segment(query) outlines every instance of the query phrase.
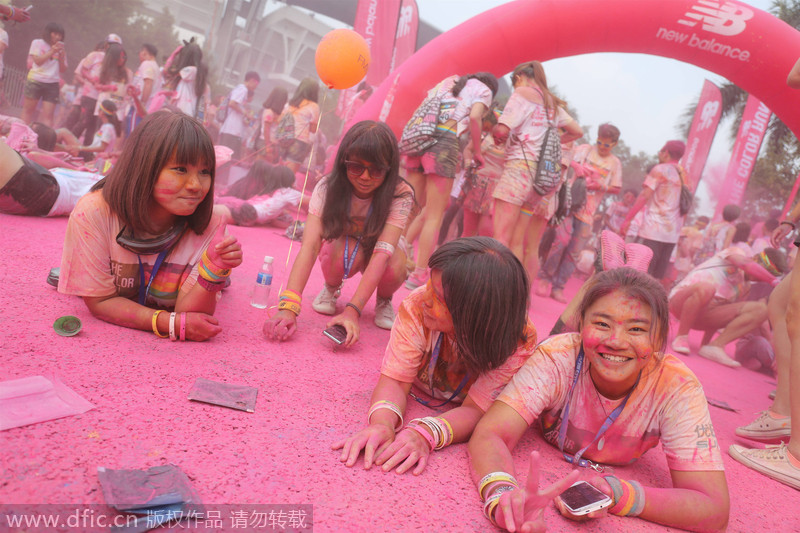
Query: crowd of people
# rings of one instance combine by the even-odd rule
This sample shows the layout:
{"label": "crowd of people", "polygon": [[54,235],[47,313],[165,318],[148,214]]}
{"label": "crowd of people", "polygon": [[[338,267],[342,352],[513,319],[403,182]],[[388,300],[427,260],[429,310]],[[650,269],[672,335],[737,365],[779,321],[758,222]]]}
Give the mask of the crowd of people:
{"label": "crowd of people", "polygon": [[[667,140],[639,190],[623,189],[622,163],[613,152],[623,133],[610,122],[598,126],[594,143],[566,110],[566,103],[550,91],[542,63],[523,62],[511,74],[513,92],[503,108],[497,103],[498,79],[489,72],[448,76],[427,93],[440,104],[436,130],[425,149],[401,151],[390,127],[368,119],[350,126],[329,158],[330,172],[313,181],[310,195],[296,185],[319,153],[320,88],[316,79],[303,79],[291,95],[282,87],[273,88],[258,111],[250,106],[262,76],[252,70],[222,99],[212,98],[200,47],[192,41],[177,48],[160,68],[154,46],[141,44],[138,69],[131,73],[121,38],[111,33],[79,62],[73,74],[81,93],[57,128],[53,125],[60,78],[68,68],[61,25],[50,23],[30,47],[30,68],[21,117],[3,119],[9,134],[0,146],[0,213],[39,216],[70,214],[57,290],[80,297],[98,319],[177,340],[205,341],[222,331],[213,311],[232,269],[242,263],[242,247],[225,225],[292,224],[301,211],[305,219],[301,246],[275,310],[262,326],[266,338],[281,342],[296,334],[305,288],[317,261],[325,280],[310,307],[344,329],[344,346],[358,342],[363,309],[375,293],[374,324],[391,332],[364,426],[334,445],[348,467],[363,453],[364,466],[421,474],[437,449],[467,440],[476,485],[488,520],[511,531],[542,525],[542,508],[555,498],[561,514],[577,519],[557,496],[579,477],[573,473],[544,491],[538,488],[538,457],[534,454],[526,484],[518,483],[511,451],[530,425],[538,420],[544,437],[573,465],[628,464],[661,442],[673,487],[657,488],[607,475],[590,481],[611,499],[607,512],[691,530],[724,530],[730,505],[724,472],[701,383],[677,355],[695,354],[730,367],[744,366],[778,377],[774,404],[736,434],[758,441],[786,440],[779,448],[749,449],[735,444],[729,451],[733,459],[800,490],[800,439],[790,420],[797,416],[800,345],[796,323],[800,294],[794,250],[785,240],[800,218],[800,204],[780,223],[776,213],[753,230],[737,206],[727,206],[716,224],[682,207],[684,141]],[[546,340],[527,316],[531,299],[548,297],[568,306]],[[540,182],[550,133],[562,144],[554,182]],[[404,421],[411,388],[421,404],[446,410],[442,415]],[[577,269],[588,278],[570,303],[564,288]],[[343,283],[361,273],[356,289],[346,304],[337,306]],[[230,163],[248,160],[246,176],[229,184]],[[394,311],[392,297],[403,284],[413,290]],[[463,211],[463,234],[442,228]],[[692,329],[705,332],[696,353],[687,336]],[[725,346],[736,341],[748,343],[731,358]],[[677,334],[669,336],[670,316],[678,322]],[[710,428],[699,441],[694,427]],[[224,192],[214,187],[226,173]]]}

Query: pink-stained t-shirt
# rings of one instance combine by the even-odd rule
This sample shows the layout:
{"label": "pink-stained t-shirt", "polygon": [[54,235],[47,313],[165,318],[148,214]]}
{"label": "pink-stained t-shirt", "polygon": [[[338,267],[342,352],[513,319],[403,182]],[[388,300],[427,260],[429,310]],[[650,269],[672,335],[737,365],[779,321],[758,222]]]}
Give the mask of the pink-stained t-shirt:
{"label": "pink-stained t-shirt", "polygon": [[[605,189],[622,188],[622,163],[613,153],[606,157],[601,156],[594,145],[584,144],[575,149],[573,160],[596,171],[602,178]],[[587,190],[585,205],[574,215],[577,219],[592,226],[596,211],[606,193],[602,190]]]}
{"label": "pink-stained t-shirt", "polygon": [[[683,362],[669,354],[661,359],[651,357],[625,407],[617,419],[598,440],[587,449],[582,457],[603,464],[621,465],[632,463],[661,442],[670,469],[681,471],[724,471],[721,454],[711,421],[706,398],[699,380]],[[541,343],[497,399],[512,408],[530,424],[540,418],[545,439],[557,446],[562,411],[574,378],[576,359],[581,346],[580,333],[569,333],[552,337]],[[583,368],[573,391],[565,447],[567,453],[573,454],[591,442],[607,417],[624,399],[610,400],[598,394],[589,373],[590,363],[585,358]]]}
{"label": "pink-stained t-shirt", "polygon": [[[413,205],[413,200],[411,188],[407,183],[400,181],[397,185],[386,223],[404,229]],[[352,194],[350,201],[350,227],[348,231],[348,235],[360,235],[363,230],[372,200],[371,198],[363,199]],[[309,205],[309,213],[321,218],[326,198],[328,177],[319,181],[315,187]]]}
{"label": "pink-stained t-shirt", "polygon": [[651,240],[666,243],[678,243],[684,218],[679,209],[681,186],[681,180],[677,165],[670,163],[662,163],[654,167],[648,174],[643,185],[654,191],[653,195],[644,207],[644,216],[639,231],[639,236]]}
{"label": "pink-stained t-shirt", "polygon": [[[424,286],[415,290],[401,303],[390,337],[381,366],[381,374],[401,382],[412,383],[432,397],[442,400],[449,400],[468,372],[458,353],[454,337],[443,334],[438,359],[431,375],[429,368],[435,344],[441,333],[424,326],[422,310],[428,296]],[[527,340],[519,343],[516,351],[500,367],[477,376],[470,376],[460,393],[453,401],[460,404],[468,394],[480,409],[486,411],[512,377],[531,355],[536,345],[536,330],[529,320],[526,329]]]}
{"label": "pink-stained t-shirt", "polygon": [[[119,296],[138,301],[140,280],[138,255],[123,248],[115,240],[121,229],[121,223],[102,196],[102,191],[94,191],[80,199],[69,217],[61,263],[61,270],[58,290],[62,293],[84,297],[100,297]],[[180,291],[186,292],[193,287],[198,275],[197,264],[221,223],[221,217],[215,214],[203,235],[198,235],[190,229],[186,229],[182,237],[167,255],[151,285],[145,304],[149,307],[171,308],[175,306]],[[144,268],[147,284],[158,254],[140,256]]]}
{"label": "pink-stained t-shirt", "polygon": [[461,90],[458,96],[454,96],[452,93],[453,86],[458,79],[457,77],[450,77],[442,81],[437,88],[438,93],[442,95],[440,108],[439,123],[443,124],[450,120],[454,120],[460,122],[470,115],[473,106],[477,103],[481,103],[488,109],[491,104],[492,98],[492,92],[487,86],[477,79],[473,78],[469,79]]}
{"label": "pink-stained t-shirt", "polygon": [[506,146],[506,160],[519,160],[538,161],[541,148],[548,127],[551,122],[558,128],[562,128],[574,120],[560,105],[550,112],[550,117],[542,101],[541,93],[537,89],[529,87],[519,87],[512,94],[497,122],[508,127],[510,131],[509,139]]}
{"label": "pink-stained t-shirt", "polygon": [[287,106],[287,110],[293,113],[295,132],[295,139],[307,143],[311,143],[313,139],[311,129],[312,124],[316,125],[319,119],[320,113],[320,108],[317,103],[304,99],[299,108],[294,108]]}
{"label": "pink-stained t-shirt", "polygon": [[745,242],[738,242],[717,253],[690,271],[670,292],[671,297],[681,290],[694,284],[707,283],[715,287],[714,298],[719,302],[729,303],[741,300],[747,293],[748,287],[743,270],[728,259],[735,255],[745,259],[754,255],[750,247]]}

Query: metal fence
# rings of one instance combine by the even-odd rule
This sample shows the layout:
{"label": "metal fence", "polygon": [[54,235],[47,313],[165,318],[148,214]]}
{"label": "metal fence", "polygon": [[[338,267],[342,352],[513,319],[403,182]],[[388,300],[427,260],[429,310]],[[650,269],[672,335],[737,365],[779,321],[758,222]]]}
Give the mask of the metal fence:
{"label": "metal fence", "polygon": [[26,78],[26,71],[6,65],[3,70],[3,91],[7,102],[5,108],[1,110],[4,114],[15,115],[19,115],[21,111],[23,98],[24,89]]}

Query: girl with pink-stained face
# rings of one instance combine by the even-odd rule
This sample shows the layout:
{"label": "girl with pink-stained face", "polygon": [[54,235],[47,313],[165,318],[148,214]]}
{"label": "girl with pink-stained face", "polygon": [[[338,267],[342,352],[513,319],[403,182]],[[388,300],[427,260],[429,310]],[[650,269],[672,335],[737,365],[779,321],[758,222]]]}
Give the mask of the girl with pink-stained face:
{"label": "girl with pink-stained face", "polygon": [[[666,293],[659,282],[645,273],[624,267],[598,273],[579,306],[580,332],[548,337],[517,373],[478,424],[468,445],[474,477],[487,517],[498,526],[513,532],[544,528],[542,509],[553,499],[560,514],[578,521],[601,518],[609,514],[639,518],[669,526],[695,531],[724,530],[727,525],[730,504],[720,451],[714,434],[703,389],[694,374],[675,356],[663,353],[668,331],[669,313]],[[511,450],[534,421],[540,420],[544,439],[558,448],[557,453],[578,469],[543,491],[538,488],[538,456],[534,451],[526,483],[517,482]],[[672,487],[656,488],[608,474],[601,477],[605,465],[627,465],[661,442],[672,480]],[[606,507],[581,516],[572,513],[558,495],[581,477],[612,499]]]}
{"label": "girl with pink-stained face", "polygon": [[161,110],[146,117],[127,140],[118,160],[106,177],[101,180],[77,203],[69,219],[62,258],[58,290],[63,293],[80,296],[93,315],[111,323],[152,332],[159,337],[175,340],[205,341],[223,331],[219,320],[213,316],[221,290],[232,269],[242,263],[242,248],[235,237],[226,234],[223,217],[213,211],[215,152],[209,135],[198,121],[181,113]]}

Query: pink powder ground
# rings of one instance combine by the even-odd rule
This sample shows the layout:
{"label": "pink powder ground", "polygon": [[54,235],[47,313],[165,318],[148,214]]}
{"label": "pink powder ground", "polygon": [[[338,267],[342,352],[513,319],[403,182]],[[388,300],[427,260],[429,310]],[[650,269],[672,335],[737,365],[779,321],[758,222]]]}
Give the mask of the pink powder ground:
{"label": "pink powder ground", "polygon": [[[206,343],[174,343],[147,332],[114,326],[93,318],[79,298],[62,295],[45,283],[49,268],[59,265],[66,219],[41,219],[0,215],[5,257],[0,263],[2,326],[0,356],[3,380],[52,373],[97,407],[85,414],[0,432],[0,502],[6,504],[103,503],[96,468],[139,469],[173,462],[185,471],[206,503],[245,504],[312,503],[316,531],[492,531],[483,515],[476,491],[469,477],[465,444],[458,444],[436,453],[420,477],[342,466],[330,444],[362,428],[389,332],[373,326],[374,299],[364,309],[361,341],[351,349],[336,349],[321,333],[328,318],[312,311],[310,303],[323,283],[320,270],[315,266],[304,295],[305,304],[296,335],[286,343],[267,342],[260,331],[267,312],[249,306],[250,291],[264,254],[276,257],[272,302],[289,274],[286,259],[290,241],[274,228],[229,228],[242,241],[245,262],[232,273],[232,286],[224,292],[216,313],[225,331]],[[699,376],[709,397],[728,402],[738,413],[710,407],[726,466],[731,496],[730,531],[799,531],[800,493],[747,469],[725,453],[730,443],[754,444],[735,437],[734,430],[770,404],[766,394],[776,386],[772,379],[745,369],[730,369],[695,356],[681,357]],[[259,388],[255,413],[247,413],[186,400],[197,377]],[[532,428],[514,451],[518,473],[524,478],[531,449],[542,452],[544,481],[553,481],[571,470],[559,453]],[[545,511],[550,531],[661,531],[666,529],[639,519],[611,517],[582,525],[565,520],[551,507]],[[617,469],[618,474],[655,486],[671,486],[661,449],[655,449],[633,466]],[[530,311],[541,338],[549,331],[563,306],[550,299],[535,298]],[[76,315],[84,322],[81,333],[71,338],[56,336],[51,324],[62,315]],[[432,410],[410,401],[408,418],[430,415]],[[358,278],[344,287],[342,305],[354,291]],[[573,279],[567,287],[567,296],[576,293],[580,280]],[[395,308],[408,291],[402,287],[394,297]],[[692,345],[696,351],[700,336],[692,335]]]}

